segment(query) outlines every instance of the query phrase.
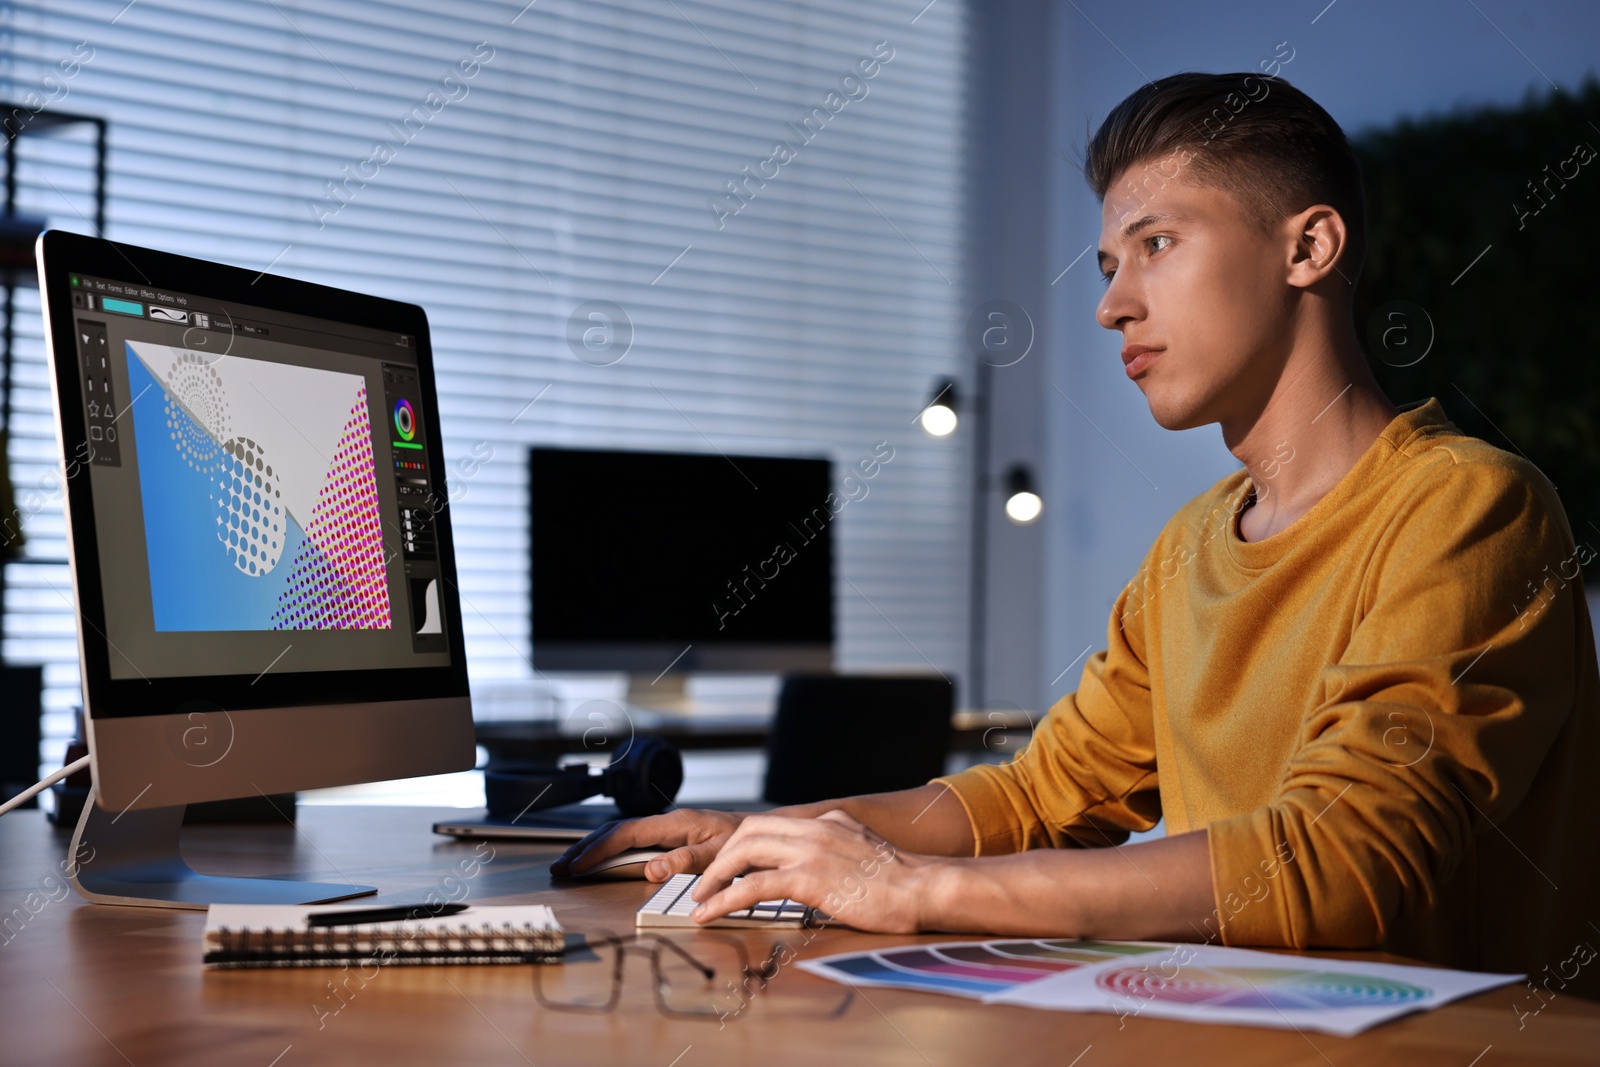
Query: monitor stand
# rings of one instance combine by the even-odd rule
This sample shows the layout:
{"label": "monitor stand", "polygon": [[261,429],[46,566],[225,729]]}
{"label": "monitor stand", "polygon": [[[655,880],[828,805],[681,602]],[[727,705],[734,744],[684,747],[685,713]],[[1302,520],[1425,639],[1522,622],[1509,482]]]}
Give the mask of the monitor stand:
{"label": "monitor stand", "polygon": [[92,787],[71,842],[72,886],[87,900],[98,903],[202,910],[212,903],[270,904],[315,904],[375,893],[374,887],[246,877],[209,876],[193,871],[180,856],[178,841],[185,807],[181,805],[111,813],[99,806],[97,788]]}
{"label": "monitor stand", "polygon": [[693,707],[686,693],[687,673],[670,670],[659,675],[639,674],[629,674],[625,702],[630,707],[652,712],[681,713],[692,711]]}

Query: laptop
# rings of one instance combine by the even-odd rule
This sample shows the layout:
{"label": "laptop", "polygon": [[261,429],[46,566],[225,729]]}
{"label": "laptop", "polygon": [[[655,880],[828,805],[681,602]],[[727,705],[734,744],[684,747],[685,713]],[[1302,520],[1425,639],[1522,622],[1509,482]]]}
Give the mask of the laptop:
{"label": "laptop", "polygon": [[433,824],[433,832],[461,839],[510,839],[540,841],[577,841],[604,825],[622,817],[613,803],[595,804],[580,803],[561,807],[528,812],[516,817],[488,816],[441,820]]}
{"label": "laptop", "polygon": [[[433,824],[433,832],[461,839],[500,839],[567,842],[579,840],[608,823],[623,818],[613,803],[579,803],[559,807],[525,812],[516,817],[478,816],[441,820]],[[770,810],[774,805],[763,801],[712,801],[694,806],[724,811],[755,812]]]}

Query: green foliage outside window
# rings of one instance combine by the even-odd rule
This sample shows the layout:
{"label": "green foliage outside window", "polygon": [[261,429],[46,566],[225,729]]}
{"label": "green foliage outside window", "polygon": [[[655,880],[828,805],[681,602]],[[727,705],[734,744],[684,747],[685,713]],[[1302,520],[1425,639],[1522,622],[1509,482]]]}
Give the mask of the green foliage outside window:
{"label": "green foliage outside window", "polygon": [[1352,140],[1365,173],[1370,245],[1355,297],[1355,320],[1381,385],[1397,404],[1434,395],[1460,428],[1531,460],[1554,484],[1565,506],[1590,587],[1600,576],[1600,385],[1600,85],[1591,76],[1576,94],[1555,91],[1511,108],[1484,108],[1368,131]]}

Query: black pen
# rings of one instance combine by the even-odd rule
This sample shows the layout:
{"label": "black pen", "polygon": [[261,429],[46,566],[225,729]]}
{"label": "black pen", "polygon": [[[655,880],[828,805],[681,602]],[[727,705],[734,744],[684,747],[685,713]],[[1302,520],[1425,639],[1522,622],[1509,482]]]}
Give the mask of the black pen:
{"label": "black pen", "polygon": [[337,926],[421,919],[454,914],[467,910],[468,905],[460,903],[422,904],[316,913],[309,916],[307,922],[310,927]]}

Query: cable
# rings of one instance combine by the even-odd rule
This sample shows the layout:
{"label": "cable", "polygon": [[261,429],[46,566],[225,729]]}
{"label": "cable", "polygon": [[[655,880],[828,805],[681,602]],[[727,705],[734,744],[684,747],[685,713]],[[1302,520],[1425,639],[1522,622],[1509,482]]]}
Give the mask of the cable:
{"label": "cable", "polygon": [[87,768],[90,764],[90,756],[86,755],[61,768],[16,796],[0,805],[0,816],[17,807],[63,778]]}

